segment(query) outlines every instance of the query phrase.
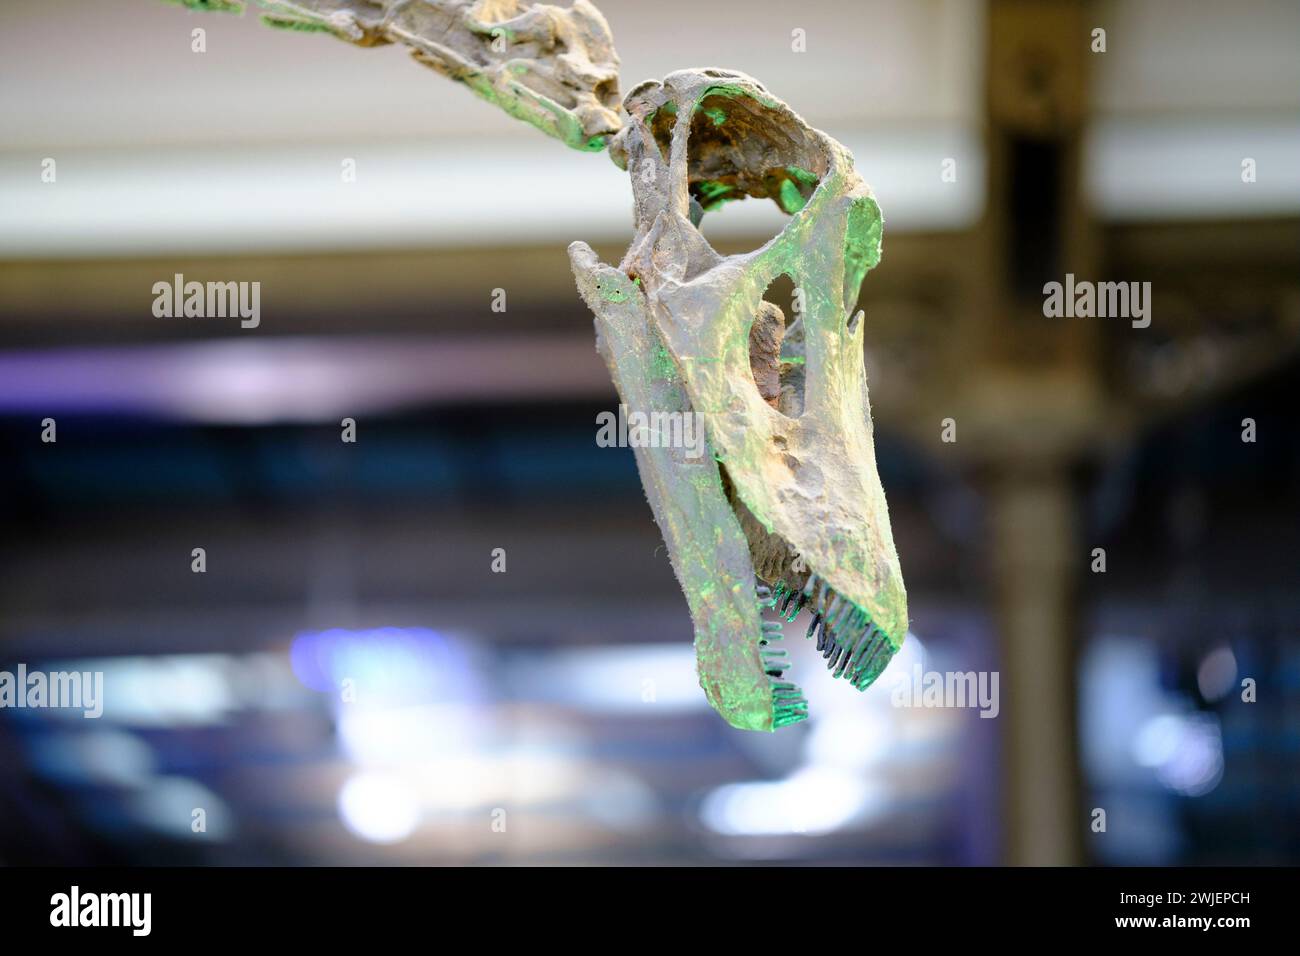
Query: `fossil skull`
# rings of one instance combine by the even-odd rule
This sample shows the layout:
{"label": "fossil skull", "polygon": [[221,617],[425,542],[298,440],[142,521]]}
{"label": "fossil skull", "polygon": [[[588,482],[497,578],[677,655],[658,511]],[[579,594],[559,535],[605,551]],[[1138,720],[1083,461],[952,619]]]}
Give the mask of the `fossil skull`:
{"label": "fossil skull", "polygon": [[[611,156],[629,172],[634,194],[635,238],[617,269],[601,263],[586,243],[573,243],[569,252],[580,292],[595,314],[598,343],[624,403],[633,411],[701,415],[713,457],[691,461],[680,448],[637,447],[636,454],[644,486],[691,608],[701,684],[714,707],[735,727],[768,731],[808,716],[801,690],[788,679],[779,621],[763,621],[761,611],[773,607],[788,621],[806,607],[827,666],[862,690],[874,681],[901,644],[907,628],[906,597],[876,465],[864,368],[862,313],[852,313],[864,275],[879,262],[882,221],[879,208],[842,145],[811,127],[748,75],[709,69],[680,71],[632,89],[624,104],[630,119],[611,146]],[[777,236],[750,254],[720,256],[697,229],[703,212],[727,199],[770,198],[793,218]],[[804,309],[790,321],[762,295],[772,280],[785,273],[797,286]]]}
{"label": "fossil skull", "polygon": [[[624,100],[628,123],[617,113],[618,63],[606,21],[588,0],[561,6],[518,0],[256,0],[273,26],[326,32],[362,46],[403,43],[418,59],[505,110],[578,149],[603,149],[631,175],[636,236],[618,269],[601,263],[587,245],[574,242],[569,253],[580,292],[595,314],[598,344],[625,405],[640,417],[699,416],[713,456],[691,457],[683,448],[640,443],[635,452],[643,484],[691,609],[701,684],[711,704],[735,727],[768,731],[807,717],[807,703],[787,673],[780,621],[763,621],[765,608],[789,620],[806,607],[827,666],[862,690],[872,683],[901,644],[907,628],[906,599],[876,465],[864,369],[862,313],[852,314],[861,282],[879,260],[882,220],[878,207],[841,144],[811,127],[748,75],[711,69],[681,71],[638,86]],[[792,219],[776,237],[749,254],[721,257],[697,230],[703,214],[725,201],[748,197],[773,199]],[[789,318],[761,297],[771,280],[784,273],[798,285],[801,309]],[[242,11],[243,0],[172,0],[196,9]]]}

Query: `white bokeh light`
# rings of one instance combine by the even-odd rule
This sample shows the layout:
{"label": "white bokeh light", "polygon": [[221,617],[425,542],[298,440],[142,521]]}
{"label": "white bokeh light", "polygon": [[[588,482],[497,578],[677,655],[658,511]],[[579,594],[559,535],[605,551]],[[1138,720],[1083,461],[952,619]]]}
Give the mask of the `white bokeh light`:
{"label": "white bokeh light", "polygon": [[339,815],[348,830],[368,842],[386,844],[401,842],[413,833],[419,821],[419,807],[414,792],[400,777],[375,773],[363,773],[350,778],[343,786],[338,799]]}

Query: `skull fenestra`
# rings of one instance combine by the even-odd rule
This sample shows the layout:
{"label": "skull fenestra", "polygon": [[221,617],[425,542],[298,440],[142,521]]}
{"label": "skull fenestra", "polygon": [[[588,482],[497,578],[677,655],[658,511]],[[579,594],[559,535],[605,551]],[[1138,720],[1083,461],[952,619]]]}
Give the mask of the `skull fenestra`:
{"label": "skull fenestra", "polygon": [[[639,472],[693,616],[700,681],[710,702],[729,723],[742,729],[771,730],[807,717],[807,701],[789,677],[780,621],[763,621],[765,608],[790,621],[803,608],[812,613],[809,631],[834,674],[862,689],[872,684],[901,644],[907,629],[906,597],[876,464],[864,366],[862,312],[854,312],[862,279],[880,260],[882,214],[843,145],[811,127],[749,76],[712,69],[681,71],[634,88],[624,100],[629,120],[611,145],[611,156],[631,174],[636,235],[618,268],[601,263],[587,244],[575,241],[569,252],[579,291],[595,314],[599,348],[629,412],[700,416],[712,456],[691,458],[686,450],[648,441],[635,448]],[[697,228],[704,213],[725,201],[746,197],[773,199],[792,218],[778,235],[751,253],[720,256]],[[788,318],[762,295],[781,274],[794,281],[798,306]]]}

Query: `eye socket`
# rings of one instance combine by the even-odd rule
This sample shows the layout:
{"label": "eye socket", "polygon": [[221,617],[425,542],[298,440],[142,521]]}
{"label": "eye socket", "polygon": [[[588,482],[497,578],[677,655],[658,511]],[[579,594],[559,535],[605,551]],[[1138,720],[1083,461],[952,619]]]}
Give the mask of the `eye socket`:
{"label": "eye socket", "polygon": [[692,113],[688,150],[688,190],[705,212],[721,208],[725,203],[748,197],[771,199],[784,213],[793,214],[803,208],[827,172],[827,159],[817,138],[788,111],[766,101],[741,85],[720,85],[711,88],[699,101]]}

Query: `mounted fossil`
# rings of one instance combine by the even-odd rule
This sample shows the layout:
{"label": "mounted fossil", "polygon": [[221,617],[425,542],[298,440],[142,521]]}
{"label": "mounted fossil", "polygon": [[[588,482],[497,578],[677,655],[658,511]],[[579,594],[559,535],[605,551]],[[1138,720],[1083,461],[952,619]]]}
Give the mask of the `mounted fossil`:
{"label": "mounted fossil", "polygon": [[[629,173],[634,195],[634,238],[618,268],[600,263],[588,245],[577,241],[568,250],[580,294],[595,314],[598,345],[624,404],[638,415],[699,415],[712,453],[702,457],[670,444],[642,443],[635,450],[643,485],[692,611],[700,681],[710,702],[733,727],[767,731],[807,718],[807,701],[788,675],[780,621],[763,621],[765,608],[790,621],[807,608],[817,646],[834,674],[865,690],[899,648],[907,630],[906,598],[875,458],[863,357],[863,314],[853,312],[862,280],[880,260],[882,214],[843,146],[810,126],[749,76],[715,69],[684,70],[634,88],[617,115],[617,61],[604,19],[587,0],[560,7],[513,0],[268,0],[269,19],[277,25],[325,30],[364,46],[397,41],[412,47],[417,58],[577,149],[603,148]],[[697,229],[702,217],[722,203],[747,197],[772,200],[792,218],[778,235],[751,253],[723,257]],[[781,274],[795,281],[800,309],[789,317],[762,297],[766,287]]]}

